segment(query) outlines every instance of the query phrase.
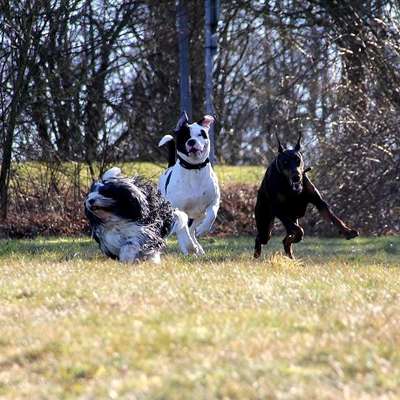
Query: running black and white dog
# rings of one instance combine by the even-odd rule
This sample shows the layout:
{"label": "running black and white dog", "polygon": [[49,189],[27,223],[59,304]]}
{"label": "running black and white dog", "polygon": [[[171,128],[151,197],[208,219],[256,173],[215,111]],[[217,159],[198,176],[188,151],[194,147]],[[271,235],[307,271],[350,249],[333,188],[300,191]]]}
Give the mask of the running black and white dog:
{"label": "running black and white dog", "polygon": [[209,231],[216,218],[220,202],[220,192],[217,179],[209,160],[210,149],[209,130],[214,121],[213,116],[205,115],[200,121],[190,124],[186,112],[182,112],[173,135],[165,135],[159,143],[159,147],[168,144],[169,152],[168,168],[161,176],[159,180],[159,189],[161,193],[173,206],[186,213],[189,218],[190,231],[191,237],[196,246],[196,254],[205,254],[196,237],[203,235]]}
{"label": "running black and white dog", "polygon": [[160,262],[160,252],[165,246],[165,238],[171,233],[176,233],[179,245],[183,253],[187,254],[196,248],[190,236],[188,226],[188,217],[183,212],[173,209],[168,201],[164,199],[151,183],[139,176],[129,177],[122,176],[120,168],[114,167],[104,173],[101,179],[93,184],[84,202],[85,213],[90,223],[93,238],[98,242],[101,250],[105,255],[123,262],[133,262],[143,260],[151,260],[156,263]]}

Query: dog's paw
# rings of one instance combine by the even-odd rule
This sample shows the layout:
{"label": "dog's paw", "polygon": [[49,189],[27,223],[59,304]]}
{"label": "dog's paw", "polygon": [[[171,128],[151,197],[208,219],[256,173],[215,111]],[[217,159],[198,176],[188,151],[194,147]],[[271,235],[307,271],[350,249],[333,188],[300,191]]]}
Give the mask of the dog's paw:
{"label": "dog's paw", "polygon": [[352,239],[358,236],[359,236],[359,232],[358,231],[353,229],[350,229],[344,232],[345,239],[346,238],[348,240]]}
{"label": "dog's paw", "polygon": [[182,248],[181,250],[183,255],[186,256],[190,255],[189,254],[189,252],[186,248]]}
{"label": "dog's paw", "polygon": [[187,247],[188,252],[186,255],[192,254],[193,255],[196,257],[198,257],[204,255],[205,253],[201,245],[197,243],[193,242],[194,243]]}
{"label": "dog's paw", "polygon": [[203,248],[201,248],[203,247],[199,245],[198,246],[197,245],[195,249],[195,253],[197,256],[201,256],[205,255],[205,252]]}
{"label": "dog's paw", "polygon": [[158,253],[154,253],[149,259],[149,261],[153,263],[153,264],[160,265],[161,263],[161,258],[160,253],[156,252]]}

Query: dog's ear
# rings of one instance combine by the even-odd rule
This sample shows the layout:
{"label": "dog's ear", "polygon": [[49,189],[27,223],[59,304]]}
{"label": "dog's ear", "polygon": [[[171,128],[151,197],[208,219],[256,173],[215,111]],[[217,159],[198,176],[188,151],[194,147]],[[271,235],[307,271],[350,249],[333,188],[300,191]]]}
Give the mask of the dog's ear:
{"label": "dog's ear", "polygon": [[294,150],[297,151],[299,151],[301,147],[301,142],[300,144],[302,137],[302,133],[300,130],[297,143]]}
{"label": "dog's ear", "polygon": [[105,181],[119,177],[121,174],[121,169],[118,167],[112,167],[103,174],[101,178],[102,181]]}
{"label": "dog's ear", "polygon": [[188,123],[189,121],[188,115],[187,115],[186,111],[183,111],[181,114],[176,126],[175,131],[178,131],[183,125]]}
{"label": "dog's ear", "polygon": [[278,144],[278,152],[281,153],[284,151],[284,150],[280,142],[277,132],[275,132],[276,137]]}
{"label": "dog's ear", "polygon": [[169,142],[172,140],[174,140],[174,137],[172,135],[166,134],[168,135],[163,136],[161,140],[159,141],[158,146],[159,147],[160,147]]}
{"label": "dog's ear", "polygon": [[209,129],[214,122],[215,122],[215,118],[213,116],[209,115],[205,115],[199,122],[198,120],[198,124],[208,129]]}

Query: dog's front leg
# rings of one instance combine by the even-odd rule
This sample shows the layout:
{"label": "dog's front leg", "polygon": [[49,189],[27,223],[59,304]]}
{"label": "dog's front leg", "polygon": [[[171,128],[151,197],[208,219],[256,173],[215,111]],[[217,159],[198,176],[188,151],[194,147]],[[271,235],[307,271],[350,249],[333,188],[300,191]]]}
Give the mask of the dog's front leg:
{"label": "dog's front leg", "polygon": [[306,175],[304,179],[304,184],[306,192],[308,196],[309,201],[316,206],[319,212],[323,219],[334,224],[345,237],[347,239],[351,239],[357,237],[359,234],[359,232],[349,227],[339,218],[332,211],[327,203],[322,197],[320,193],[317,189],[312,183]]}
{"label": "dog's front leg", "polygon": [[199,221],[194,220],[192,224],[189,229],[190,234],[193,241],[197,247],[198,249],[198,254],[200,255],[204,255],[205,253],[202,247],[198,241],[197,242],[196,233],[196,228],[198,225],[198,223]]}
{"label": "dog's front leg", "polygon": [[285,227],[287,234],[283,240],[283,244],[285,253],[289,258],[294,259],[293,251],[292,248],[292,244],[299,242],[303,239],[304,234],[303,230],[298,223],[298,219],[294,220],[282,214],[277,215]]}
{"label": "dog's front leg", "polygon": [[177,238],[180,249],[184,255],[188,255],[189,253],[193,251],[197,254],[201,253],[196,244],[193,240],[190,234],[188,224],[188,218],[187,214],[176,209],[175,208],[174,213],[175,221],[171,233],[175,233]]}
{"label": "dog's front leg", "polygon": [[325,205],[319,209],[319,211],[321,215],[325,220],[334,224],[344,236],[347,240],[357,237],[359,235],[358,231],[355,230],[349,227],[339,218],[334,214],[326,203],[325,204]]}
{"label": "dog's front leg", "polygon": [[197,236],[201,236],[209,232],[216,218],[219,207],[219,203],[210,206],[206,209],[206,213],[205,217],[201,223],[195,230],[196,237]]}

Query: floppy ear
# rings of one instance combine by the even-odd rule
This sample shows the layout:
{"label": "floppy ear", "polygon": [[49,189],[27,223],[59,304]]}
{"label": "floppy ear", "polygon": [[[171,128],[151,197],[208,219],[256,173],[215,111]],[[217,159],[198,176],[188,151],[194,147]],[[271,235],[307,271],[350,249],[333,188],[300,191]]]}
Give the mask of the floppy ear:
{"label": "floppy ear", "polygon": [[159,141],[158,146],[159,147],[163,146],[163,145],[172,140],[174,140],[174,137],[172,135],[166,134],[168,135],[163,136],[161,140]]}
{"label": "floppy ear", "polygon": [[118,167],[112,167],[103,174],[101,178],[102,181],[105,181],[116,178],[121,175],[121,169]]}
{"label": "floppy ear", "polygon": [[281,144],[277,133],[275,132],[276,137],[278,144],[278,152],[281,153],[284,151],[284,150]]}
{"label": "floppy ear", "polygon": [[184,124],[189,122],[188,116],[185,110],[181,114],[176,126],[175,131],[178,131]]}
{"label": "floppy ear", "polygon": [[300,144],[302,137],[302,133],[300,130],[297,143],[294,150],[297,151],[299,151],[301,147],[301,144]]}
{"label": "floppy ear", "polygon": [[213,116],[209,115],[205,115],[198,123],[200,125],[208,129],[209,129],[214,122],[215,122],[215,118]]}

